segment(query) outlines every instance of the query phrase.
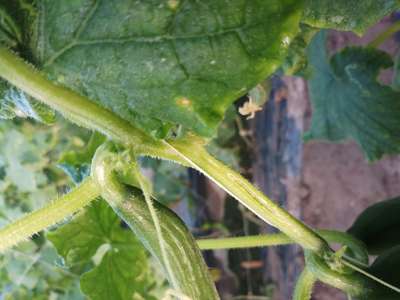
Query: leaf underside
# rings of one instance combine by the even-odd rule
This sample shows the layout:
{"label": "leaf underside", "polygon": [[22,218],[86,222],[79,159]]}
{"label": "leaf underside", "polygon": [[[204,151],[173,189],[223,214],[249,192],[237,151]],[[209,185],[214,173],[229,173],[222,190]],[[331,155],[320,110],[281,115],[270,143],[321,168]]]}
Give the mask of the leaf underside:
{"label": "leaf underside", "polygon": [[234,100],[244,94],[276,69],[284,58],[291,39],[296,35],[301,14],[302,0],[230,0],[178,1],[156,0],[143,1],[125,0],[118,1],[92,0],[58,1],[41,0],[36,2],[36,20],[32,25],[32,39],[29,43],[33,63],[59,84],[69,87],[93,100],[155,136],[163,137],[171,126],[179,124],[203,136],[212,136],[225,111]]}
{"label": "leaf underside", "polygon": [[353,139],[359,144],[367,158],[372,161],[380,158],[385,154],[395,154],[400,153],[400,93],[395,91],[389,86],[384,86],[376,80],[380,70],[390,67],[392,63],[390,56],[384,52],[375,49],[354,47],[345,49],[328,59],[325,44],[325,33],[319,33],[309,48],[309,59],[313,69],[313,76],[309,81],[310,94],[313,110],[311,129],[306,135],[306,140],[314,139],[334,141]]}

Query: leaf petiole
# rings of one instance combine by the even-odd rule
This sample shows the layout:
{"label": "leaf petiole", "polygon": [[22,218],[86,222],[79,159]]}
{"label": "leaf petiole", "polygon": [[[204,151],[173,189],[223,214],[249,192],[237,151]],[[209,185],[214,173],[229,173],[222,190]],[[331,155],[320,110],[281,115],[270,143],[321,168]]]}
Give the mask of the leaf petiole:
{"label": "leaf petiole", "polygon": [[398,21],[394,23],[385,30],[378,35],[375,39],[368,44],[368,46],[373,48],[377,48],[380,46],[389,38],[394,34],[400,30],[400,22]]}

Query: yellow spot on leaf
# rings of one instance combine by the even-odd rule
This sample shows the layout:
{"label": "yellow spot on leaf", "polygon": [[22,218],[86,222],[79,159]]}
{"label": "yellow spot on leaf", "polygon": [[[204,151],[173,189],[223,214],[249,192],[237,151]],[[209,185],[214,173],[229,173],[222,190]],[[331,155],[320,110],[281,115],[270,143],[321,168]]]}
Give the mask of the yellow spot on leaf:
{"label": "yellow spot on leaf", "polygon": [[177,0],[169,0],[168,3],[168,7],[173,10],[174,10],[178,7],[179,3],[179,1]]}
{"label": "yellow spot on leaf", "polygon": [[192,105],[192,101],[189,99],[185,97],[181,97],[183,98],[180,98],[176,101],[177,105],[185,107],[188,107]]}

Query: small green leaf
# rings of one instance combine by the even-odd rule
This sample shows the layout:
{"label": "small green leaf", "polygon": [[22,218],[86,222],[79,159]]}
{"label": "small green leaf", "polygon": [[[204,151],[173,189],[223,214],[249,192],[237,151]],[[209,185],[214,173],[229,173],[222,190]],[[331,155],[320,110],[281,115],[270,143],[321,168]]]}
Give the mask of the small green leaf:
{"label": "small green leaf", "polygon": [[133,295],[138,294],[147,300],[149,284],[147,257],[145,250],[129,229],[123,227],[119,218],[103,200],[97,202],[78,215],[69,223],[48,234],[48,238],[56,247],[58,252],[64,259],[67,265],[78,270],[90,269],[81,276],[81,287],[83,292],[93,300],[106,300],[113,299],[117,300],[134,299]]}
{"label": "small green leaf", "polygon": [[200,135],[209,137],[213,135],[226,110],[232,103],[279,67],[293,38],[297,34],[302,11],[303,0],[233,0],[228,3],[224,0],[182,1],[155,0],[149,1],[121,0],[117,2],[86,0],[64,1],[43,0],[37,7],[37,22],[41,26],[31,26],[36,30],[29,45],[34,57],[32,62],[53,80],[82,94],[156,137],[164,137],[170,128],[180,125]]}
{"label": "small green leaf", "polygon": [[360,214],[348,231],[352,235],[364,242],[366,245],[369,253],[374,254],[378,254],[395,246],[400,245],[400,238],[399,234],[400,230],[400,198],[395,198],[385,201],[379,202],[369,207]]}
{"label": "small green leaf", "polygon": [[105,136],[104,136],[97,132],[93,132],[87,145],[82,151],[68,151],[64,152],[58,162],[58,166],[72,179],[75,184],[79,183],[85,178],[90,175],[90,167],[92,158],[96,150],[105,140]]}
{"label": "small green leaf", "polygon": [[307,47],[316,33],[318,32],[318,29],[303,24],[300,26],[301,30],[295,38],[289,48],[288,54],[281,67],[282,70],[285,75],[292,75],[307,76],[307,72],[306,74],[308,64],[307,53]]}
{"label": "small green leaf", "polygon": [[380,159],[384,154],[396,154],[400,152],[400,93],[395,91],[391,87],[383,85],[377,81],[379,71],[392,65],[391,57],[384,52],[375,49],[354,47],[346,48],[329,59],[327,54],[325,42],[325,33],[319,33],[309,47],[309,60],[313,68],[313,75],[309,82],[310,93],[313,109],[312,123],[310,131],[306,135],[306,140],[314,139],[334,141],[336,142],[351,139],[355,140],[361,147],[366,157],[370,160]]}
{"label": "small green leaf", "polygon": [[399,8],[400,4],[398,0],[334,0],[306,0],[305,12],[302,21],[307,24],[319,28],[329,28],[346,31],[352,31],[360,35],[364,33],[369,27],[373,25],[387,15]]}

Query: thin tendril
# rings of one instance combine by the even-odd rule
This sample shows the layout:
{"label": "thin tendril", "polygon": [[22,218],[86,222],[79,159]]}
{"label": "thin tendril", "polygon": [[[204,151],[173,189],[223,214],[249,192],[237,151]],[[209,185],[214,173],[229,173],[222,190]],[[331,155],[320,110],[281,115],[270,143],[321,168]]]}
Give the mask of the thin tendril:
{"label": "thin tendril", "polygon": [[349,262],[345,260],[342,260],[343,264],[362,274],[375,281],[387,287],[400,294],[400,288],[397,287],[388,283],[381,279],[356,266]]}

